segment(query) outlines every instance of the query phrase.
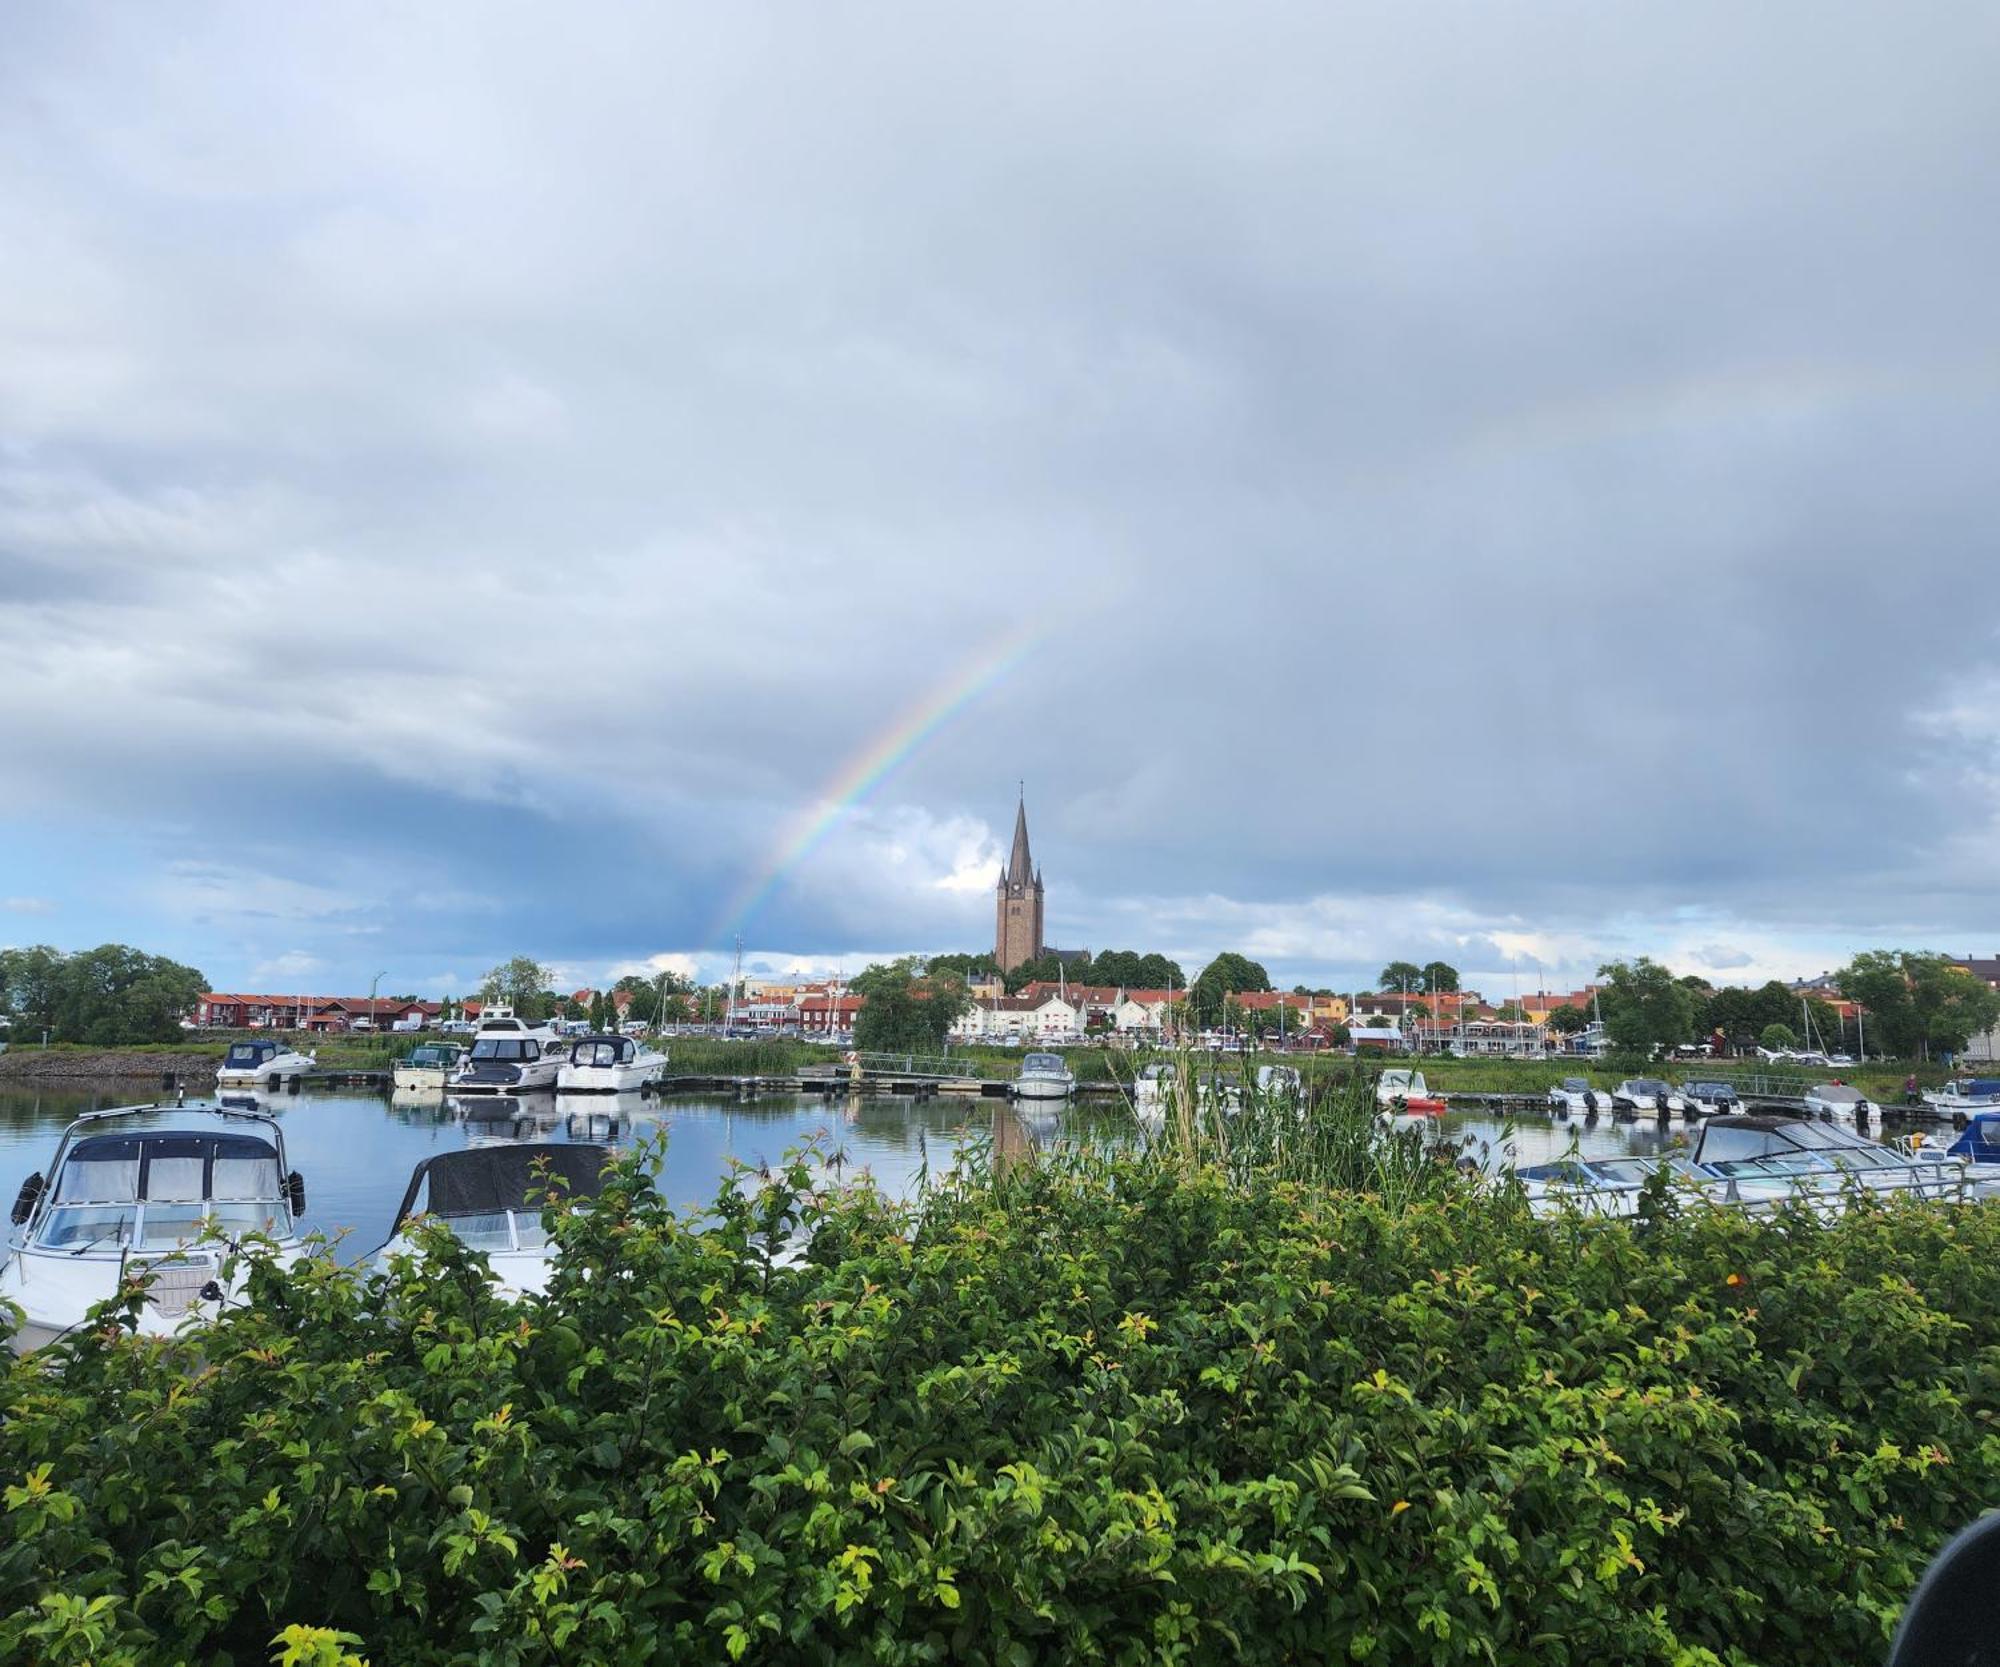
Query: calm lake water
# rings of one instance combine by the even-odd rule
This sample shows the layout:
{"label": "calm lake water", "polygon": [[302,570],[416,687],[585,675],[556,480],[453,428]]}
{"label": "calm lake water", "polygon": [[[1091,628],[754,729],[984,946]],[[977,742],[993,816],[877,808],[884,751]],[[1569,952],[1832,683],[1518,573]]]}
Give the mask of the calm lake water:
{"label": "calm lake water", "polygon": [[[287,1162],[306,1178],[306,1229],[344,1235],[338,1253],[342,1260],[358,1260],[385,1242],[414,1164],[435,1152],[491,1142],[597,1140],[623,1149],[640,1140],[667,1138],[661,1188],[672,1203],[695,1208],[710,1202],[733,1159],[756,1166],[778,1163],[789,1151],[818,1136],[823,1152],[844,1154],[850,1173],[867,1171],[886,1193],[908,1196],[927,1166],[934,1172],[950,1167],[961,1140],[994,1138],[994,1115],[1007,1115],[1006,1102],[950,1099],[771,1097],[747,1101],[684,1097],[650,1100],[634,1095],[536,1095],[519,1099],[311,1091],[262,1096],[257,1108],[273,1112],[283,1133]],[[80,1113],[144,1099],[131,1084],[64,1085],[43,1090],[0,1089],[0,1198],[10,1204],[25,1177],[47,1167],[63,1128]]]}
{"label": "calm lake water", "polygon": [[[1013,1110],[1000,1100],[778,1097],[752,1099],[545,1094],[513,1099],[307,1091],[262,1097],[284,1131],[287,1162],[306,1177],[308,1229],[343,1236],[338,1254],[347,1261],[369,1254],[386,1239],[413,1166],[432,1152],[497,1141],[599,1140],[620,1148],[665,1135],[662,1189],[673,1203],[697,1209],[712,1199],[732,1160],[762,1167],[812,1139],[894,1196],[909,1197],[925,1171],[946,1170],[967,1138],[1019,1147],[1117,1129],[1118,1113],[1078,1108]],[[1648,1118],[1557,1121],[1528,1113],[1510,1127],[1491,1113],[1465,1111],[1423,1121],[1471,1142],[1471,1151],[1490,1166],[1544,1162],[1576,1146],[1584,1154],[1653,1154],[1674,1140],[1686,1126]],[[0,1088],[0,1199],[10,1204],[23,1178],[46,1167],[65,1124],[83,1112],[141,1099],[133,1083],[65,1084],[48,1088]]]}

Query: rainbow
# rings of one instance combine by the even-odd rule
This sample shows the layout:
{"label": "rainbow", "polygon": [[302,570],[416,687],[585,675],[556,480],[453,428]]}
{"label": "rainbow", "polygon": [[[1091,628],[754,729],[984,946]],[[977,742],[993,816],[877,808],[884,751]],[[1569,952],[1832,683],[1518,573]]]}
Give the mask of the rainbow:
{"label": "rainbow", "polygon": [[876,790],[917,753],[932,736],[1019,666],[1047,635],[1047,628],[1016,627],[1007,629],[904,712],[889,727],[849,756],[786,828],[767,859],[732,896],[719,915],[710,942],[723,945],[744,928],[765,905],[785,878],[813,853],[845,815]]}

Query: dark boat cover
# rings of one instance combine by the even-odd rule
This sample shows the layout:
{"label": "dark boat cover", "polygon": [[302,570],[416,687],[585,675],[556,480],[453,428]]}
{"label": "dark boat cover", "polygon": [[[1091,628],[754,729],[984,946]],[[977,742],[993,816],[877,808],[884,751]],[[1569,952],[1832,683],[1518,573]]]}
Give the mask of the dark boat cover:
{"label": "dark boat cover", "polygon": [[437,1154],[416,1166],[396,1217],[392,1235],[411,1214],[414,1200],[428,1177],[429,1197],[425,1212],[442,1216],[471,1215],[527,1207],[530,1197],[544,1193],[552,1184],[564,1183],[571,1198],[595,1197],[602,1189],[603,1171],[613,1156],[609,1148],[598,1144],[573,1143],[567,1144],[528,1144],[475,1148]]}
{"label": "dark boat cover", "polygon": [[1984,1163],[2000,1163],[2000,1114],[1987,1113],[1973,1117],[1954,1143],[1947,1148],[1947,1155]]}

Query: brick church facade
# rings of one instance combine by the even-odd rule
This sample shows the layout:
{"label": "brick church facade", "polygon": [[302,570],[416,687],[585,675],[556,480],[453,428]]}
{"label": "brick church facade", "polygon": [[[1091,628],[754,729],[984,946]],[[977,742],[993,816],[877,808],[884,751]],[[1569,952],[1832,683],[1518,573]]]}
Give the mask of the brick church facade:
{"label": "brick church facade", "polygon": [[1023,799],[1017,807],[1017,819],[1009,861],[1000,874],[997,887],[995,958],[1003,974],[1044,953],[1044,889],[1040,873],[1033,867]]}

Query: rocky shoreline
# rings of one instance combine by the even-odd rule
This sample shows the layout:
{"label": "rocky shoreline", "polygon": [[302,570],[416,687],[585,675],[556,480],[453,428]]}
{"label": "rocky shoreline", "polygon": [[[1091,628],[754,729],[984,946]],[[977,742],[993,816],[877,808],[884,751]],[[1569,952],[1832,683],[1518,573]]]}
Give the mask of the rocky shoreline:
{"label": "rocky shoreline", "polygon": [[123,1049],[44,1051],[38,1048],[12,1047],[0,1057],[0,1081],[142,1078],[160,1081],[169,1073],[184,1084],[213,1083],[219,1056]]}

